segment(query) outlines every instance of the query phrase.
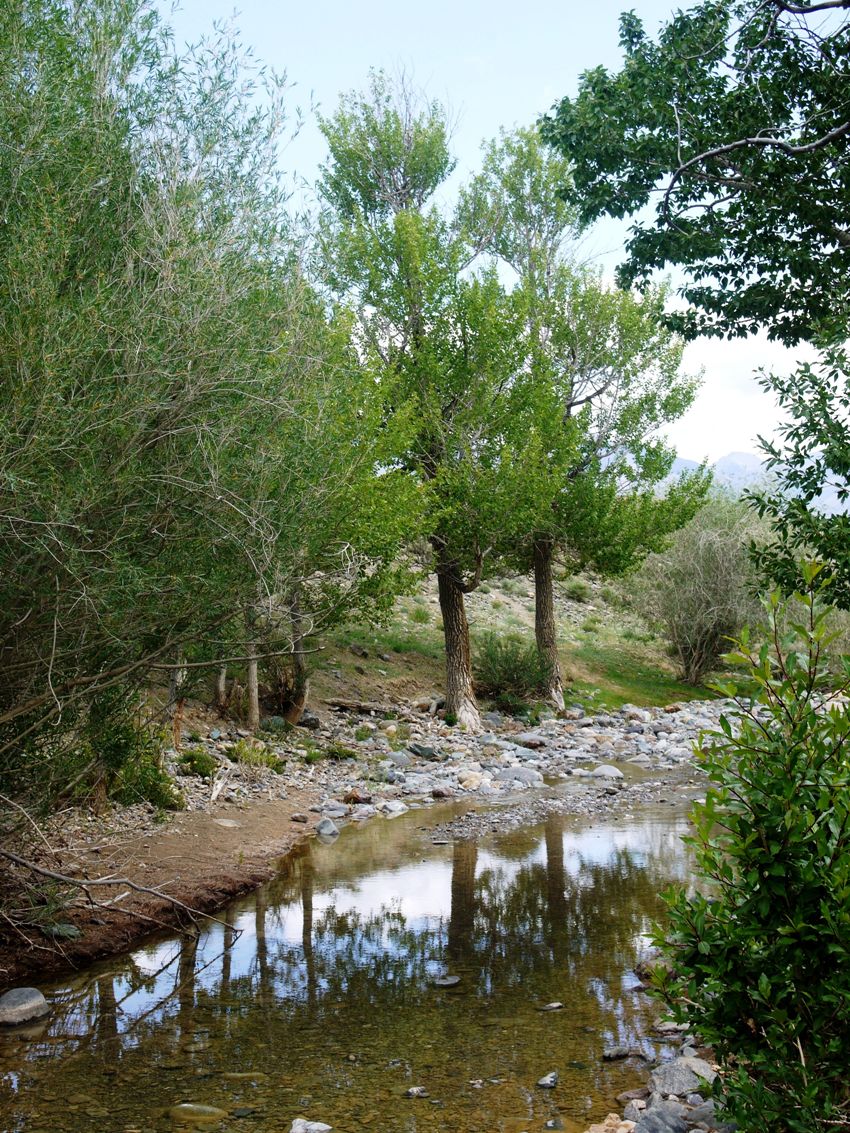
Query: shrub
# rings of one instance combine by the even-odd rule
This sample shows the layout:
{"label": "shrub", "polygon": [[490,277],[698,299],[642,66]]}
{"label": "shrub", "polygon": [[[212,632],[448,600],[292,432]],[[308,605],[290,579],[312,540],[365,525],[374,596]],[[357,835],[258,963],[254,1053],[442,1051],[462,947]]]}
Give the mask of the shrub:
{"label": "shrub", "polygon": [[[782,639],[783,611],[777,598],[770,599],[778,646],[752,651],[745,634],[730,659],[740,663],[757,693],[753,701],[737,698],[740,724],[724,718],[701,757],[713,785],[694,813],[696,833],[690,840],[706,893],[667,895],[669,924],[665,949],[675,972],[657,980],[675,1012],[711,1045],[722,1066],[725,1107],[744,1132],[809,1133],[847,1127],[850,1098],[846,1064],[850,1033],[850,714],[841,699],[850,689],[850,658],[839,690],[830,693],[823,657],[827,638],[824,612],[812,594],[794,599],[796,640]],[[811,586],[817,568],[807,568]],[[736,696],[734,686],[719,689]]]}
{"label": "shrub", "polygon": [[431,616],[429,610],[423,606],[415,606],[410,612],[410,621],[414,623],[423,625],[429,623]]}
{"label": "shrub", "polygon": [[110,797],[125,805],[131,805],[145,800],[161,810],[178,810],[184,807],[185,799],[170,777],[161,765],[158,757],[146,755],[123,766],[116,777]]}
{"label": "shrub", "polygon": [[664,632],[678,665],[682,679],[696,685],[713,669],[745,623],[759,619],[760,607],[754,595],[756,585],[749,558],[749,546],[766,528],[743,502],[719,494],[710,500],[688,525],[677,532],[668,550],[649,556],[635,577],[636,604],[643,614]]}
{"label": "shrub", "polygon": [[562,586],[562,589],[567,598],[575,602],[581,603],[585,603],[589,601],[592,595],[592,589],[587,581],[579,577],[573,577],[565,581]]}
{"label": "shrub", "polygon": [[278,773],[282,773],[285,765],[277,756],[263,745],[252,743],[244,739],[240,739],[229,752],[230,759],[246,767],[259,768],[268,768]]}
{"label": "shrub", "polygon": [[179,759],[180,767],[183,773],[195,775],[205,779],[212,779],[218,768],[218,762],[214,755],[205,748],[199,746],[186,749],[181,753]]}
{"label": "shrub", "polygon": [[547,685],[547,668],[533,641],[526,641],[517,636],[500,636],[492,633],[484,636],[479,644],[475,665],[476,686],[479,692],[493,700],[496,706],[514,714],[527,708],[526,698],[545,693]]}

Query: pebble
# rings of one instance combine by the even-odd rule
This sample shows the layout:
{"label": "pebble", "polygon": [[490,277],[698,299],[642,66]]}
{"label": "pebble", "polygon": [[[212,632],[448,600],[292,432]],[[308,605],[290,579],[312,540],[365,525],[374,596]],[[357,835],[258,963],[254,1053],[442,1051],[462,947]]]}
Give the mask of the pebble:
{"label": "pebble", "polygon": [[330,1133],[333,1127],[331,1125],[321,1122],[308,1120],[302,1117],[297,1117],[292,1123],[290,1129],[290,1133]]}
{"label": "pebble", "polygon": [[551,1071],[541,1077],[537,1082],[538,1087],[549,1089],[556,1087],[559,1081],[559,1075],[557,1071]]}

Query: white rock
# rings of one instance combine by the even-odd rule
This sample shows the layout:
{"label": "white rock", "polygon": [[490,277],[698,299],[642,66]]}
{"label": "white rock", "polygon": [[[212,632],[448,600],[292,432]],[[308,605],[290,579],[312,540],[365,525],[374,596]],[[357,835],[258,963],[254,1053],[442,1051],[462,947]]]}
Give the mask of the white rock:
{"label": "white rock", "polygon": [[611,765],[602,764],[593,769],[591,774],[596,777],[614,779],[620,779],[624,778],[623,772],[617,768]]}

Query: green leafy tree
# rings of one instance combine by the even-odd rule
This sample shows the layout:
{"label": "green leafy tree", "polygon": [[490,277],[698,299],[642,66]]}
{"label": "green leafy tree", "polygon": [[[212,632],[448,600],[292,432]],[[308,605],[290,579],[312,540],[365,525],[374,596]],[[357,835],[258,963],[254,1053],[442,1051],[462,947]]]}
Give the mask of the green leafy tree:
{"label": "green leafy tree", "polygon": [[[669,319],[687,334],[745,335],[761,328],[782,341],[844,338],[850,313],[850,231],[847,220],[850,197],[850,26],[842,0],[733,0],[704,0],[670,18],[653,41],[633,11],[620,17],[620,39],[625,58],[621,71],[612,74],[600,66],[584,72],[576,98],[561,100],[541,124],[543,137],[570,160],[581,220],[589,221],[603,215],[635,217],[620,282],[646,281],[656,269],[670,264],[682,267],[689,277],[681,292],[690,306]],[[643,210],[655,200],[654,218]]]}
{"label": "green leafy tree", "polygon": [[[777,442],[761,442],[776,483],[775,490],[750,493],[750,499],[757,511],[771,522],[774,538],[752,549],[761,574],[790,594],[801,585],[799,557],[802,548],[828,566],[831,580],[830,601],[844,609],[850,609],[850,519],[845,510],[829,512],[829,504],[843,508],[850,493],[850,431],[847,414],[850,409],[850,367],[845,347],[835,346],[826,350],[818,361],[800,366],[793,374],[762,377],[762,384],[777,395],[779,406],[788,415]],[[832,499],[823,500],[826,491]]]}
{"label": "green leafy tree", "polygon": [[535,641],[550,674],[548,695],[558,707],[564,706],[557,642],[553,578],[556,555],[610,574],[622,573],[650,551],[661,547],[667,535],[687,521],[703,500],[709,481],[702,473],[682,479],[663,494],[658,489],[670,471],[675,453],[658,438],[658,429],[681,415],[694,399],[697,381],[680,371],[682,344],[662,323],[666,290],[653,288],[642,297],[606,286],[598,274],[576,265],[573,258],[577,230],[576,207],[557,191],[570,179],[566,161],[548,152],[531,129],[504,135],[486,149],[484,168],[461,198],[460,217],[472,241],[509,268],[516,279],[512,295],[523,320],[522,360],[512,380],[501,452],[502,475],[517,478],[502,540],[514,568],[535,573]]}
{"label": "green leafy tree", "polygon": [[848,665],[838,687],[824,664],[827,610],[818,603],[819,567],[806,566],[801,571],[806,588],[786,613],[775,593],[768,602],[775,629],[773,641],[754,649],[745,635],[730,658],[742,666],[747,689],[742,696],[733,682],[720,690],[737,701],[735,712],[721,719],[721,730],[707,737],[701,761],[712,782],[704,803],[695,806],[693,844],[698,873],[707,884],[703,893],[674,892],[668,900],[668,925],[661,931],[662,944],[672,964],[672,974],[661,986],[671,1006],[713,1049],[722,1066],[722,1094],[725,1110],[745,1133],[774,1129],[784,1133],[809,1133],[847,1127],[850,1104],[846,1071],[846,1050],[850,1035],[850,723],[845,703],[850,679]]}
{"label": "green leafy tree", "polygon": [[517,306],[493,270],[469,271],[475,252],[462,229],[449,221],[435,203],[435,195],[452,169],[445,112],[438,104],[422,102],[403,82],[394,86],[382,74],[373,74],[368,92],[343,96],[337,114],[320,122],[331,153],[319,187],[328,207],[325,222],[327,273],[330,284],[355,305],[359,316],[357,348],[391,382],[397,406],[417,422],[413,437],[397,454],[397,467],[416,476],[425,493],[426,531],[432,547],[445,635],[447,716],[468,727],[478,728],[464,596],[480,583],[487,553],[504,523],[507,478],[503,456],[506,392],[518,366],[521,321]]}
{"label": "green leafy tree", "polygon": [[222,37],[178,58],[150,6],[125,0],[27,0],[0,9],[0,127],[5,149],[0,168],[0,377],[4,392],[0,446],[0,642],[0,774],[17,789],[52,778],[66,787],[71,779],[51,753],[85,735],[89,714],[129,702],[111,690],[136,691],[179,659],[192,671],[224,655],[246,656],[252,646],[233,615],[286,592],[305,574],[325,573],[325,598],[378,591],[375,567],[388,560],[390,521],[369,523],[366,514],[396,514],[406,489],[393,496],[380,472],[381,441],[362,440],[345,420],[345,410],[359,407],[376,437],[381,413],[344,328],[335,327],[300,271],[277,166],[277,141],[286,124],[284,79],[252,69],[234,42]]}

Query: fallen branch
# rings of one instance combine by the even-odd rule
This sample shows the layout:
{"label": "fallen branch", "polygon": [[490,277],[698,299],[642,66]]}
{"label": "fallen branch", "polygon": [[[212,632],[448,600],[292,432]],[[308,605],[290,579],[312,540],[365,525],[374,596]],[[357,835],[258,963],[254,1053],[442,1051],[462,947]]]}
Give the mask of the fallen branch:
{"label": "fallen branch", "polygon": [[[141,885],[125,877],[90,879],[78,878],[52,870],[47,869],[32,862],[11,851],[0,848],[0,856],[33,873],[51,880],[82,889],[92,905],[101,907],[89,893],[91,887],[123,886],[136,892],[143,893],[164,901],[186,913],[193,922],[197,916],[215,923],[225,925],[224,921],[194,908],[157,888]],[[142,919],[149,920],[154,919],[142,914],[131,911],[128,915],[138,916]]]}

